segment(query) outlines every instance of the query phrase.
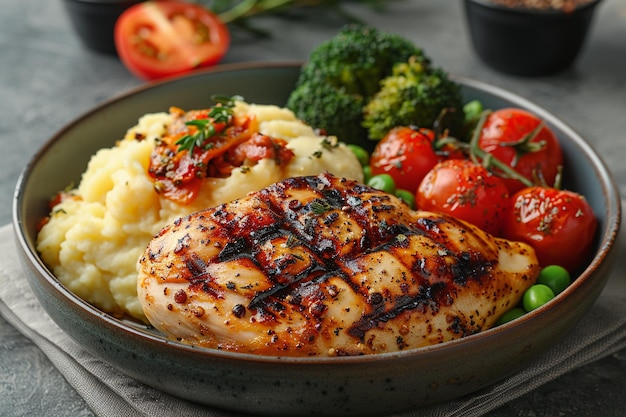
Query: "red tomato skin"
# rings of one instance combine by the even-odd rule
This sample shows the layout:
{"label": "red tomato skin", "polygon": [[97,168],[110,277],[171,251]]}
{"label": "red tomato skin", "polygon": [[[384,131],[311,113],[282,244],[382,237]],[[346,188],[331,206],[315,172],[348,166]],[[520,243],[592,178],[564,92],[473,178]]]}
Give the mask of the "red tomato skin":
{"label": "red tomato skin", "polygon": [[[227,52],[230,44],[230,34],[227,26],[211,11],[201,6],[181,1],[145,1],[132,6],[123,12],[116,22],[114,33],[115,44],[119,58],[132,74],[144,80],[153,80],[182,74],[192,70],[217,64]],[[200,42],[194,41],[192,36],[194,24],[200,26],[206,31],[207,40]],[[187,31],[180,30],[174,22],[176,16],[186,18],[179,21],[187,21]],[[139,39],[143,40],[139,43],[135,43]]]}
{"label": "red tomato skin", "polygon": [[509,206],[509,194],[501,178],[492,174],[485,168],[469,160],[457,159],[451,159],[439,163],[425,176],[416,193],[416,204],[418,209],[449,214],[462,220],[472,223],[485,231],[494,235],[500,235],[504,215]]}
{"label": "red tomato skin", "polygon": [[397,189],[402,189],[414,193],[424,176],[440,161],[440,157],[436,154],[433,145],[434,131],[423,128],[414,128],[406,126],[394,128],[382,139],[377,144],[370,158],[370,164],[372,175],[389,174],[394,180]]}
{"label": "red tomato skin", "polygon": [[[553,185],[558,171],[558,167],[563,165],[563,156],[561,147],[555,134],[549,127],[544,126],[536,137],[532,138],[532,142],[539,143],[543,141],[545,145],[539,150],[533,152],[519,153],[511,144],[529,134],[541,123],[541,119],[535,115],[525,110],[517,108],[503,108],[495,111],[489,115],[481,131],[478,144],[482,149],[513,168],[519,173],[534,183],[534,171],[540,172],[549,187]],[[506,178],[505,183],[511,195],[525,187],[523,183],[517,180]]]}
{"label": "red tomato skin", "polygon": [[591,207],[582,195],[570,191],[538,186],[522,189],[511,197],[511,208],[505,216],[502,236],[508,239],[526,242],[533,247],[542,266],[559,265],[567,269],[570,273],[574,273],[588,261],[592,253],[595,233],[597,228],[597,219]]}

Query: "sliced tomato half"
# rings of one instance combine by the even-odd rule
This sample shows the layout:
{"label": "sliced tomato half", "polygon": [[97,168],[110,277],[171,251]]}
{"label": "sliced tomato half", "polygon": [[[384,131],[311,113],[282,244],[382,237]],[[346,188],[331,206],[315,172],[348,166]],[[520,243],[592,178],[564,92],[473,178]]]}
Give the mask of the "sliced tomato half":
{"label": "sliced tomato half", "polygon": [[176,1],[147,1],[135,5],[124,11],[117,21],[114,36],[117,52],[124,65],[134,74],[143,80],[152,80],[184,73],[194,69],[214,65],[224,57],[230,45],[230,34],[226,25],[211,11],[199,5]]}

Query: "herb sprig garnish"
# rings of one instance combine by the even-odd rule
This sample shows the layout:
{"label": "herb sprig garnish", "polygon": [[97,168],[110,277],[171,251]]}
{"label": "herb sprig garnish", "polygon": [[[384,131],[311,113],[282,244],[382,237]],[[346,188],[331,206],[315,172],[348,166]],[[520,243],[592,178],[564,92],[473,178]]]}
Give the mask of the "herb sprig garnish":
{"label": "herb sprig garnish", "polygon": [[191,155],[196,147],[203,147],[203,149],[209,149],[214,145],[211,142],[204,144],[206,140],[216,135],[221,134],[222,130],[218,133],[217,126],[222,124],[229,125],[233,117],[233,109],[237,101],[243,101],[242,96],[231,96],[215,95],[211,98],[217,104],[211,108],[206,119],[197,119],[184,122],[188,126],[193,126],[197,128],[194,133],[183,136],[176,143],[178,152],[186,150]]}
{"label": "herb sprig garnish", "polygon": [[319,215],[323,214],[333,208],[331,204],[327,201],[323,199],[316,199],[310,203],[310,208],[313,213]]}

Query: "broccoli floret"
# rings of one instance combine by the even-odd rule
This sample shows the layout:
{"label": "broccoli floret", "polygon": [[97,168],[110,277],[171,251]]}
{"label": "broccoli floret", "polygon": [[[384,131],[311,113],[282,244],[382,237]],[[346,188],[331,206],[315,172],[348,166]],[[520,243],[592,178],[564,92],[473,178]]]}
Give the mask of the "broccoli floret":
{"label": "broccoli floret", "polygon": [[389,33],[362,24],[351,24],[346,26],[334,37],[318,45],[312,52],[302,69],[294,90],[288,100],[287,105],[298,117],[314,127],[324,130],[330,135],[336,135],[341,141],[360,144],[371,147],[371,143],[367,143],[367,133],[362,124],[362,109],[369,100],[380,88],[380,81],[391,74],[394,63],[405,62],[411,57],[418,62],[429,65],[429,60],[420,49],[408,40],[398,35]]}
{"label": "broccoli floret", "polygon": [[358,94],[348,93],[344,87],[337,87],[318,78],[301,84],[291,93],[287,105],[301,120],[314,127],[319,129],[325,134],[337,136],[342,141],[351,143],[364,142],[368,132],[361,126],[362,118],[362,110],[365,104],[363,97]]}
{"label": "broccoli floret", "polygon": [[395,64],[391,75],[382,80],[380,89],[371,99],[364,108],[363,126],[368,130],[368,138],[374,140],[380,140],[393,127],[404,125],[415,125],[427,128],[433,128],[435,123],[445,109],[449,109],[441,119],[441,128],[446,128],[453,134],[457,133],[462,129],[464,121],[463,105],[460,85],[450,79],[447,73],[439,68],[430,68],[417,60],[410,59],[406,62]]}
{"label": "broccoli floret", "polygon": [[379,81],[390,74],[394,64],[398,62],[405,62],[414,55],[419,62],[428,63],[428,59],[424,55],[421,49],[417,48],[412,42],[396,34],[387,33],[365,25],[351,24],[344,27],[336,36],[321,44],[311,52],[307,63],[303,69],[303,82],[322,77],[328,82],[338,87],[343,87],[347,93],[358,94],[368,99],[380,89]]}

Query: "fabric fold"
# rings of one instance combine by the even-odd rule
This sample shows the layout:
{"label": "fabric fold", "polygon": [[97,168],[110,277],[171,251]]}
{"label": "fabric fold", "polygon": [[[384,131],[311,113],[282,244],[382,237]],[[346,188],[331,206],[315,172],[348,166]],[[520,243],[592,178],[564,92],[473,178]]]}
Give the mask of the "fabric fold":
{"label": "fabric fold", "polygon": [[[140,416],[163,417],[173,416],[244,417],[243,414],[230,412],[201,405],[175,397],[138,382],[91,355],[64,333],[45,312],[33,293],[19,264],[11,224],[0,227],[0,314],[13,326],[36,344],[98,416]],[[460,399],[397,415],[396,417],[438,416],[455,417],[470,417],[479,416],[529,392],[569,371],[626,348],[626,295],[607,288],[581,322],[562,340],[522,370],[494,385]],[[625,280],[626,260],[619,259],[610,281]]]}

